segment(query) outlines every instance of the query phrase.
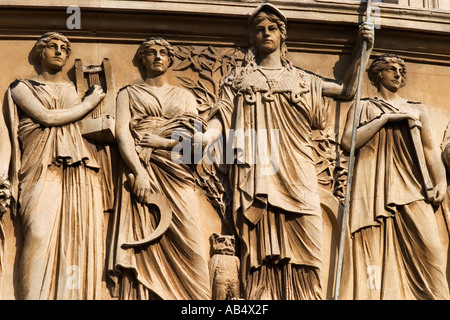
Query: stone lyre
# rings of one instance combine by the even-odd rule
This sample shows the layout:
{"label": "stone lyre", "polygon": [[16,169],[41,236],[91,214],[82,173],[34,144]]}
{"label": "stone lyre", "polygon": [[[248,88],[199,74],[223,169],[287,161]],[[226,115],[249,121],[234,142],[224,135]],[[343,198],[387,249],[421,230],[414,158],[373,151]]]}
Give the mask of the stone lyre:
{"label": "stone lyre", "polygon": [[95,85],[101,86],[106,95],[102,102],[90,113],[81,121],[82,127],[82,133],[85,138],[98,142],[107,143],[111,143],[115,141],[115,88],[111,63],[108,58],[104,58],[101,65],[96,65],[84,66],[81,59],[76,59],[75,64],[76,82],[78,94],[81,99],[89,88]]}

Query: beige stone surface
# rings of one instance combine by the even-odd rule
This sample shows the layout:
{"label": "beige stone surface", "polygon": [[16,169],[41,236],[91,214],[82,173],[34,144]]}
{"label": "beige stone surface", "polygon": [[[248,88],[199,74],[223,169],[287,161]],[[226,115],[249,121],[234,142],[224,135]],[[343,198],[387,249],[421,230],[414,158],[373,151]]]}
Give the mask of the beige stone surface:
{"label": "beige stone surface", "polygon": [[[155,35],[164,37],[177,48],[205,48],[209,45],[218,50],[247,48],[246,24],[248,16],[260,1],[115,1],[109,0],[51,1],[1,0],[0,6],[0,92],[5,93],[12,80],[33,78],[36,72],[28,60],[28,55],[38,36],[49,29],[63,32],[72,41],[72,54],[63,71],[69,79],[74,79],[73,61],[78,57],[86,64],[100,64],[103,58],[108,57],[112,63],[116,89],[143,79],[139,70],[132,60],[138,46],[146,37]],[[450,43],[448,39],[450,32],[450,6],[442,0],[434,7],[421,7],[422,1],[404,1],[400,7],[393,4],[384,4],[381,8],[381,28],[375,31],[375,45],[371,59],[383,53],[396,53],[407,61],[408,85],[400,90],[402,96],[414,101],[420,101],[429,107],[433,126],[432,130],[436,143],[440,143],[450,118],[447,94],[450,82]],[[288,57],[295,66],[329,78],[342,77],[346,67],[350,62],[360,14],[355,3],[330,0],[299,1],[288,2],[280,1],[279,5],[288,18]],[[324,297],[332,300],[339,233],[339,203],[329,190],[321,191],[323,216],[323,227]],[[5,267],[0,299],[17,299],[17,273],[22,243],[21,226],[7,214],[2,218],[6,234]],[[333,101],[327,126],[339,141],[346,121],[345,116],[350,105],[349,101]],[[209,237],[213,232],[223,233],[217,212],[212,211],[204,218],[202,229],[205,246],[205,255],[209,254]],[[82,10],[81,30],[68,30],[66,26],[68,15],[65,11],[68,5],[78,4]],[[188,70],[168,72],[172,84],[183,85],[178,76],[197,78],[198,72]],[[376,92],[365,74],[361,89],[363,97],[373,96]],[[448,231],[442,216],[437,216],[443,243],[448,247]],[[105,296],[110,295],[105,286]]]}

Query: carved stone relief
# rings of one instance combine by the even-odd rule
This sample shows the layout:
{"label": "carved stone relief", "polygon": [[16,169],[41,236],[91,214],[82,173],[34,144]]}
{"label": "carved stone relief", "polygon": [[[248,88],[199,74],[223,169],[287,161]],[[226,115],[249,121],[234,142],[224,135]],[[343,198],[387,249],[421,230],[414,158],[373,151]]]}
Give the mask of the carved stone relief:
{"label": "carved stone relief", "polygon": [[[209,270],[203,247],[201,227],[201,218],[208,209],[196,199],[207,195],[196,192],[195,166],[187,161],[183,163],[172,151],[181,142],[171,138],[179,132],[179,139],[192,140],[196,123],[203,124],[204,120],[200,117],[195,96],[185,89],[168,84],[165,74],[174,61],[174,50],[168,42],[160,38],[149,38],[142,43],[137,52],[138,58],[145,70],[145,81],[129,85],[120,90],[117,99],[116,140],[124,162],[120,169],[120,180],[116,197],[123,200],[114,210],[113,238],[108,269],[116,281],[119,299],[147,299],[151,298],[185,300],[211,299],[211,289],[209,285]],[[169,226],[157,241],[140,242],[138,246],[131,246],[127,243],[144,240],[156,228],[157,220],[155,214],[159,209],[162,223],[164,215],[170,214]],[[160,202],[152,201],[153,195],[161,195],[167,203],[160,206]]]}
{"label": "carved stone relief", "polygon": [[[85,95],[83,101],[79,101],[74,84],[63,81],[61,72],[71,52],[71,45],[68,39],[60,33],[48,32],[39,37],[32,51],[39,73],[35,79],[19,79],[11,84],[6,95],[4,115],[8,116],[5,121],[9,129],[11,156],[9,175],[13,200],[11,211],[22,222],[24,239],[18,279],[21,299],[96,299],[101,298],[100,292],[105,253],[103,245],[103,222],[104,206],[100,168],[99,152],[94,144],[82,138],[78,121],[98,104],[105,95],[99,86],[93,87],[91,92]],[[71,279],[72,271],[84,276],[76,279]]]}
{"label": "carved stone relief", "polygon": [[240,263],[240,259],[236,256],[235,239],[234,235],[221,235],[214,233],[211,237],[212,256],[209,262],[209,267],[211,284],[212,298],[214,300],[225,300],[240,299],[240,281],[239,277]]}
{"label": "carved stone relief", "polygon": [[[442,165],[437,143],[432,138],[428,107],[418,102],[413,102],[401,97],[397,91],[407,83],[407,67],[404,61],[395,55],[382,55],[374,60],[368,70],[369,80],[379,90],[375,97],[363,100],[359,111],[356,115],[358,127],[354,144],[357,149],[351,199],[349,223],[352,240],[345,270],[346,278],[349,282],[344,287],[349,299],[385,299],[396,300],[437,299],[449,299],[448,282],[446,278],[446,250],[441,242],[435,212],[444,199],[447,186],[444,166]],[[349,111],[342,142],[346,149],[350,148],[352,127],[355,105]]]}
{"label": "carved stone relief", "polygon": [[[135,55],[129,57],[141,72],[142,79],[116,87],[115,72],[122,66],[105,56],[97,65],[86,65],[82,59],[75,59],[73,82],[65,80],[61,71],[70,55],[76,55],[69,40],[59,32],[47,32],[38,39],[32,51],[37,71],[35,78],[17,79],[7,89],[0,125],[0,217],[8,211],[21,226],[23,241],[16,280],[19,299],[222,300],[318,300],[330,298],[335,274],[336,241],[348,175],[352,106],[343,133],[328,123],[336,100],[349,102],[355,98],[358,71],[367,67],[374,43],[374,27],[369,23],[362,23],[356,37],[353,57],[346,68],[342,79],[330,79],[294,65],[288,57],[286,18],[278,8],[265,2],[251,14],[248,26],[249,48],[172,44],[165,39],[153,35],[135,47]],[[443,236],[434,216],[449,220],[444,166],[439,162],[436,142],[431,140],[431,124],[424,105],[401,98],[397,92],[406,82],[405,62],[398,57],[381,56],[369,67],[369,78],[379,91],[375,97],[364,99],[359,117],[356,162],[343,274],[343,299],[449,299],[446,250],[440,241]],[[0,274],[4,268],[6,235],[0,219]],[[448,129],[441,146],[444,161],[450,166],[450,135]],[[422,173],[429,173],[429,195]]]}

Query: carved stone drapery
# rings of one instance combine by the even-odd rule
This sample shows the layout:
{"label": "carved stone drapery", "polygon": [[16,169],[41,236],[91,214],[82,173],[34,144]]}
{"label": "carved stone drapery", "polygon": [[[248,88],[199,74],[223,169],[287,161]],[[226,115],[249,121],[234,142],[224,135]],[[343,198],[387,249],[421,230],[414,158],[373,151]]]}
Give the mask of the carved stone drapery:
{"label": "carved stone drapery", "polygon": [[[45,30],[51,27],[67,31],[70,39],[74,39],[75,57],[80,57],[88,64],[97,64],[105,57],[110,57],[114,68],[119,71],[115,75],[119,88],[140,77],[131,63],[134,46],[148,35],[164,35],[175,44],[174,85],[180,85],[192,92],[201,106],[199,111],[205,120],[217,100],[220,86],[225,77],[234,66],[241,64],[247,48],[247,37],[245,33],[247,14],[253,10],[253,5],[239,1],[230,1],[225,4],[200,0],[188,1],[130,1],[126,4],[107,0],[100,3],[85,2],[86,6],[82,8],[82,30],[65,30],[67,16],[61,8],[70,2],[64,0],[54,7],[51,1],[39,0],[32,6],[23,5],[25,1],[5,1],[0,6],[2,37],[5,43],[1,51],[10,58],[3,60],[3,86],[4,90],[16,77],[29,79],[33,73],[32,67],[26,63],[26,54],[32,41],[36,39],[36,30]],[[411,98],[424,100],[430,105],[435,122],[434,133],[441,140],[444,123],[448,122],[446,110],[442,102],[448,75],[448,45],[444,40],[447,31],[443,28],[447,20],[444,12],[435,9],[430,17],[428,11],[403,8],[401,12],[393,5],[382,6],[383,18],[383,28],[378,33],[376,53],[387,51],[400,52],[411,63],[412,85],[403,89]],[[339,76],[353,46],[353,37],[358,21],[357,5],[353,1],[348,3],[310,0],[292,3],[278,2],[290,21],[290,33],[288,40],[291,61],[298,66],[330,77],[334,65],[334,74]],[[319,186],[324,217],[324,259],[330,259],[330,271],[324,277],[324,283],[331,293],[333,278],[333,249],[336,244],[335,236],[339,221],[338,204],[344,198],[347,158],[340,145],[341,123],[347,107],[346,102],[339,102],[340,109],[323,130],[313,130],[311,142]],[[197,181],[207,191],[209,200],[219,212],[207,218],[205,224],[224,218],[220,223],[228,223],[226,228],[222,225],[200,228],[207,233],[205,240],[214,231],[228,234],[232,226],[230,214],[225,211],[230,205],[229,189],[223,184],[227,175],[221,172],[211,179],[210,173],[214,167],[205,166],[198,171]],[[17,268],[19,259],[15,255],[22,249],[21,226],[7,214],[1,219],[7,246],[2,256],[4,280],[3,298],[17,298]],[[372,89],[365,78],[363,91],[369,94]],[[175,10],[178,14],[173,15],[173,3],[183,3]],[[69,77],[73,75],[71,62],[67,69]],[[226,68],[219,67],[219,61],[224,62]],[[118,156],[113,162],[113,167],[117,165]],[[322,24],[322,20],[327,20],[330,24]],[[332,109],[337,102],[331,101]],[[17,5],[18,11],[10,5]],[[126,6],[127,10],[117,10]],[[50,19],[40,19],[44,16]]]}

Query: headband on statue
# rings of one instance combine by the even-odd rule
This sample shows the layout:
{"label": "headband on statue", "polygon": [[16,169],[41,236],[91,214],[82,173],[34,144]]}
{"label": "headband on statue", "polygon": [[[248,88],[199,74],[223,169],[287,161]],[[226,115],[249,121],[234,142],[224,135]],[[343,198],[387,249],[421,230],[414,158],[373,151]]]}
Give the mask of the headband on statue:
{"label": "headband on statue", "polygon": [[281,19],[282,19],[285,24],[287,24],[287,19],[285,15],[277,8],[273,5],[267,2],[264,2],[255,9],[251,15],[249,19],[248,23],[250,26],[253,22],[256,16],[261,12],[268,12],[272,13],[276,15]]}

